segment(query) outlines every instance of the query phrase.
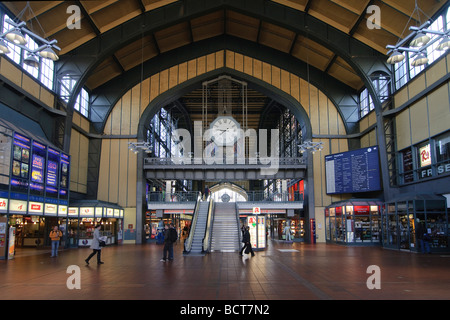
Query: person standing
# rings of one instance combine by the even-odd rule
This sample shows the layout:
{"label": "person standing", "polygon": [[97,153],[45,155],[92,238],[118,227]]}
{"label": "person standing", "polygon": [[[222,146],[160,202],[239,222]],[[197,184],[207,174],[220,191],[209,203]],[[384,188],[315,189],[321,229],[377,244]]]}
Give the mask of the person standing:
{"label": "person standing", "polygon": [[170,223],[169,227],[170,235],[169,255],[168,259],[171,261],[174,259],[173,254],[173,246],[175,242],[176,242],[178,238],[178,234],[175,228],[173,223]]}
{"label": "person standing", "polygon": [[164,235],[164,240],[163,257],[160,261],[165,263],[170,256],[170,247],[173,247],[173,244],[171,240],[171,230],[169,229],[169,225],[166,224],[165,226]]}
{"label": "person standing", "polygon": [[252,248],[251,243],[250,235],[249,231],[249,227],[248,225],[245,229],[245,230],[243,238],[244,245],[240,252],[241,257],[243,254],[243,252],[247,253],[251,253],[252,257],[253,256],[255,255]]}
{"label": "person standing", "polygon": [[61,236],[62,238],[62,233],[59,229],[58,226],[54,226],[52,231],[51,231],[49,236],[51,240],[51,257],[57,257],[58,255],[58,251],[60,240]]}
{"label": "person standing", "polygon": [[100,232],[101,226],[100,224],[96,226],[94,231],[92,243],[90,247],[93,251],[85,261],[87,265],[89,265],[89,261],[93,256],[97,254],[97,264],[102,264],[104,263],[101,259]]}
{"label": "person standing", "polygon": [[429,241],[429,236],[427,231],[424,226],[417,217],[416,222],[416,236],[418,240],[422,253],[431,253]]}

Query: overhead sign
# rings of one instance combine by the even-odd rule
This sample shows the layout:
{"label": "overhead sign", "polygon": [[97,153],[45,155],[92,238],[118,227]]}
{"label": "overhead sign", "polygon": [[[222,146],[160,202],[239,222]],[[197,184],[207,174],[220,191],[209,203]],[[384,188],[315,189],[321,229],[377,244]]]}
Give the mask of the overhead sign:
{"label": "overhead sign", "polygon": [[261,211],[260,207],[253,207],[253,214],[260,214],[261,212]]}
{"label": "overhead sign", "polygon": [[327,194],[332,194],[355,193],[381,190],[381,184],[379,163],[378,146],[371,147],[325,156],[326,184]]}

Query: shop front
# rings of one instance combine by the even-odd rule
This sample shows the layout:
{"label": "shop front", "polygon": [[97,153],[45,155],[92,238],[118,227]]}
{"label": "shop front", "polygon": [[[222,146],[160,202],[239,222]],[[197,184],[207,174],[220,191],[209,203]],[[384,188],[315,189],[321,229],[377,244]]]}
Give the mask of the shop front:
{"label": "shop front", "polygon": [[447,209],[446,198],[438,195],[414,195],[402,197],[386,204],[386,210],[382,215],[383,247],[392,249],[403,250],[418,252],[422,251],[420,238],[424,236],[417,233],[420,228],[429,236],[429,245],[432,252],[445,252],[449,251],[449,237],[448,228],[449,222]]}
{"label": "shop front", "polygon": [[106,245],[120,244],[123,240],[123,218],[124,210],[116,205],[99,201],[76,201],[71,203],[68,209],[68,230],[67,234],[68,242],[70,247],[89,247],[92,242],[94,229],[96,225],[100,224],[102,226],[100,232],[101,236],[106,236],[107,240]]}
{"label": "shop front", "polygon": [[162,243],[163,239],[163,235],[164,227],[167,224],[173,223],[176,230],[179,236],[180,241],[183,242],[187,238],[189,234],[192,221],[193,210],[185,209],[162,209],[160,210],[151,210],[146,212],[146,221],[144,229],[145,232],[146,242],[153,242]]}
{"label": "shop front", "polygon": [[383,204],[378,200],[363,200],[355,199],[341,202],[335,203],[325,208],[325,213],[326,239],[327,243],[336,243],[350,245],[381,245],[381,212]]}

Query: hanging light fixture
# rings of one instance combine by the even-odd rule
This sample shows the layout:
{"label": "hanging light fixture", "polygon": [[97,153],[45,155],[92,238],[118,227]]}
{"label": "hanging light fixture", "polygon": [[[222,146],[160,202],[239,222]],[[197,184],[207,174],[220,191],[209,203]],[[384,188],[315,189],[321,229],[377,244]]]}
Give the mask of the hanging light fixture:
{"label": "hanging light fixture", "polygon": [[24,64],[31,67],[38,68],[39,66],[39,62],[37,58],[34,54],[31,54],[27,56],[28,57],[23,60]]}
{"label": "hanging light fixture", "polygon": [[16,28],[14,29],[6,32],[4,36],[5,36],[5,38],[11,42],[16,45],[25,45],[27,42],[25,37],[22,33],[18,28]]}
{"label": "hanging light fixture", "polygon": [[5,41],[4,40],[0,40],[0,54],[6,54],[10,53],[10,51]]}
{"label": "hanging light fixture", "polygon": [[410,46],[413,47],[422,47],[426,45],[430,40],[431,38],[426,33],[422,32],[418,32],[417,34],[410,43]]}
{"label": "hanging light fixture", "polygon": [[412,65],[415,67],[421,66],[427,64],[428,62],[428,58],[423,53],[419,53],[416,57],[411,64]]}
{"label": "hanging light fixture", "polygon": [[39,55],[44,58],[49,59],[53,61],[57,61],[59,58],[56,53],[52,50],[50,46],[45,47],[43,50],[39,52]]}
{"label": "hanging light fixture", "polygon": [[[17,16],[18,23],[7,18],[4,20],[9,26],[10,29],[1,34],[0,35],[0,54],[8,54],[10,51],[7,45],[8,42],[19,47],[28,53],[30,55],[24,60],[24,64],[38,68],[39,64],[37,54],[43,58],[52,60],[56,62],[59,58],[53,49],[60,51],[61,49],[56,46],[57,41],[53,40],[49,41],[37,35],[26,28],[26,22],[20,21],[20,17],[25,14],[26,9],[30,11],[29,16],[36,17],[28,2],[25,7]],[[27,47],[27,40],[24,35],[24,34],[28,35],[31,39],[37,43],[38,47],[34,50]],[[45,34],[44,30],[41,31]]]}
{"label": "hanging light fixture", "polygon": [[444,36],[441,41],[437,47],[436,49],[440,51],[442,51],[448,49],[450,46],[450,37],[448,36]]}
{"label": "hanging light fixture", "polygon": [[396,50],[395,50],[390,56],[387,61],[387,63],[392,64],[394,64],[402,61],[405,57],[400,51]]}
{"label": "hanging light fixture", "polygon": [[[450,29],[445,31],[440,31],[428,29],[432,22],[431,18],[417,6],[417,0],[415,0],[415,7],[408,21],[407,26],[415,14],[417,14],[417,20],[420,25],[420,13],[428,17],[428,20],[420,26],[410,26],[409,29],[411,33],[396,44],[395,46],[391,45],[387,45],[386,48],[390,50],[387,53],[389,56],[386,63],[393,64],[400,62],[404,59],[404,52],[410,52],[415,54],[416,58],[410,64],[415,67],[421,66],[429,62],[426,56],[427,49],[439,40],[440,42],[436,49],[442,51],[450,47],[449,35]],[[431,35],[436,35],[432,37]]]}

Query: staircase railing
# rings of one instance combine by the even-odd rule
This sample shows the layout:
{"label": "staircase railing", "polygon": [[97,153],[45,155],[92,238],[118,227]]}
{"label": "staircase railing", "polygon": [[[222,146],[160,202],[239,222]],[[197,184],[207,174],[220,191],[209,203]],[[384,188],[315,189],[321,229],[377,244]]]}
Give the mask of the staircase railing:
{"label": "staircase railing", "polygon": [[238,204],[239,203],[235,202],[235,208],[237,224],[238,232],[238,238],[239,244],[238,242],[238,247],[239,251],[241,249],[242,237],[242,233],[240,225],[239,212]]}
{"label": "staircase railing", "polygon": [[189,235],[187,239],[185,239],[184,245],[184,249],[183,253],[187,254],[191,251],[193,239],[197,222],[198,218],[198,212],[200,207],[201,197],[201,193],[199,193],[197,199],[194,210],[193,216],[193,220],[191,224]]}
{"label": "staircase railing", "polygon": [[214,212],[215,204],[213,199],[210,195],[209,198],[209,206],[206,225],[205,231],[205,235],[203,239],[202,249],[202,253],[206,253],[210,251],[211,239],[212,230],[212,226],[214,218]]}

